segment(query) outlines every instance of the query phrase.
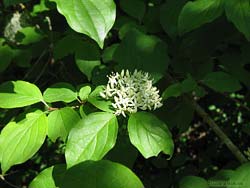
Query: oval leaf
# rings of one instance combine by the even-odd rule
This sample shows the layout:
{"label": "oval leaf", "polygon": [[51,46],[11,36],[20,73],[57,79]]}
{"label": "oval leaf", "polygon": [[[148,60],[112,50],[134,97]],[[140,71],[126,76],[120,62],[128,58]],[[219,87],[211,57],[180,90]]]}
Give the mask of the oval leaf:
{"label": "oval leaf", "polygon": [[236,79],[232,76],[224,72],[210,72],[212,73],[207,74],[203,80],[203,83],[207,85],[209,87],[215,90],[215,91],[222,92],[233,92],[237,91],[241,89],[241,85],[237,79]]}
{"label": "oval leaf", "polygon": [[67,107],[65,108],[51,112],[48,117],[48,136],[54,143],[58,137],[62,138],[65,141],[68,134],[72,127],[73,127],[77,124],[80,119],[79,115],[71,108],[69,107]]}
{"label": "oval leaf", "polygon": [[60,13],[65,16],[67,21],[71,28],[78,32],[82,33],[87,35],[96,41],[101,48],[103,47],[105,37],[109,31],[112,27],[114,23],[116,15],[116,8],[115,3],[111,0],[58,0],[54,0],[57,4],[57,8]]}
{"label": "oval leaf", "polygon": [[66,146],[66,150],[65,154],[68,167],[70,167],[76,164],[86,160],[99,160],[111,149],[112,149],[115,144],[117,135],[118,125],[117,121],[116,116],[110,113],[104,112],[96,112],[98,113],[93,113],[89,115],[79,122],[77,126],[72,129],[69,134],[68,141]]}
{"label": "oval leaf", "polygon": [[105,160],[99,161],[87,161],[79,164],[69,169],[64,176],[63,181],[61,188],[90,188],[142,188],[144,187],[142,183],[138,177],[128,168],[120,164]]}
{"label": "oval leaf", "polygon": [[131,115],[128,121],[128,127],[129,137],[131,141],[131,142],[140,152],[145,158],[150,158],[148,157],[156,156],[162,151],[166,154],[172,156],[174,145],[171,134],[168,129],[164,122],[163,122],[157,118],[157,117],[150,113],[146,112],[138,112],[136,113]]}
{"label": "oval leaf", "polygon": [[192,30],[197,28],[206,23],[207,23],[211,22],[222,14],[223,10],[222,1],[220,0],[209,0],[211,1],[203,0],[198,0],[194,1],[188,1],[184,6],[179,16],[178,24],[178,28],[179,32],[181,35]]}
{"label": "oval leaf", "polygon": [[[73,91],[71,87],[68,86],[68,84],[64,86],[66,87],[60,87],[60,85],[56,85],[46,89],[43,94],[44,98],[45,101],[50,103],[53,102],[63,101],[64,102],[69,103],[77,99],[77,93]],[[62,84],[61,86],[63,86]]]}
{"label": "oval leaf", "polygon": [[225,3],[225,9],[227,18],[235,25],[238,30],[244,34],[248,41],[249,39],[250,41],[250,22],[249,24],[250,16],[250,4],[248,0],[236,0],[238,1],[232,0],[226,0]]}
{"label": "oval leaf", "polygon": [[26,161],[32,157],[39,149],[43,143],[46,137],[48,124],[46,115],[40,111],[38,111],[31,113],[27,114],[25,119],[18,123],[14,122],[10,122],[9,124],[5,126],[1,133],[0,138],[0,159],[2,171],[4,173],[12,166],[16,164],[20,164]]}
{"label": "oval leaf", "polygon": [[23,81],[12,81],[10,85],[6,85],[6,89],[1,90],[0,95],[0,108],[15,108],[22,107],[34,104],[38,102],[42,102],[43,101],[43,97],[39,89],[36,85]]}
{"label": "oval leaf", "polygon": [[79,92],[79,98],[83,101],[87,100],[88,97],[91,92],[91,87],[89,86],[85,86],[81,88]]}

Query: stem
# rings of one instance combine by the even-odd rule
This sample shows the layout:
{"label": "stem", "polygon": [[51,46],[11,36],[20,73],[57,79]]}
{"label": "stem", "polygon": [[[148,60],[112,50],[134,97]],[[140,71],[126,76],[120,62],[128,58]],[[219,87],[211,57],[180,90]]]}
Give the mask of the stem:
{"label": "stem", "polygon": [[248,161],[239,149],[230,139],[221,129],[209,115],[209,114],[205,112],[205,111],[197,102],[192,99],[189,98],[191,97],[184,96],[185,100],[186,100],[192,105],[199,116],[203,118],[204,122],[206,122],[211,128],[215,133],[228,148],[238,160],[242,163],[244,163]]}

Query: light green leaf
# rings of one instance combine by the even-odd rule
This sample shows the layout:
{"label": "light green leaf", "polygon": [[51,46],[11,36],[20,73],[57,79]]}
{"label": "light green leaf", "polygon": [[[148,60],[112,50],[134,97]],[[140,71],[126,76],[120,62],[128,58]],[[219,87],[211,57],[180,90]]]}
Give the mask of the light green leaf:
{"label": "light green leaf", "polygon": [[12,81],[10,85],[7,87],[9,88],[0,92],[0,108],[15,108],[22,107],[34,104],[38,102],[42,102],[43,101],[43,97],[39,89],[36,85],[23,81]]}
{"label": "light green leaf", "polygon": [[120,5],[121,9],[129,15],[139,20],[140,21],[141,21],[144,15],[146,10],[146,6],[144,1],[142,0],[120,0]]}
{"label": "light green leaf", "polygon": [[87,100],[89,95],[91,92],[91,87],[89,86],[85,86],[81,88],[79,92],[79,98],[83,101]]}
{"label": "light green leaf", "polygon": [[15,122],[11,122],[5,126],[1,133],[0,138],[0,159],[2,172],[5,173],[11,166],[22,163],[26,161],[32,157],[39,149],[43,143],[46,137],[48,124],[46,115],[40,111],[38,111],[31,113],[27,114],[25,119],[17,123]]}
{"label": "light green leaf", "polygon": [[67,165],[69,167],[86,160],[98,160],[102,159],[105,154],[111,149],[112,149],[115,144],[117,135],[118,127],[118,123],[115,115],[105,112],[96,112],[89,115],[82,120],[70,131],[66,147],[66,151],[65,153]]}
{"label": "light green leaf", "polygon": [[69,84],[65,83],[57,83],[59,84],[55,84],[45,90],[43,95],[46,102],[55,102],[62,101],[68,103],[69,103],[77,99],[77,92],[73,91],[73,87]]}
{"label": "light green leaf", "polygon": [[200,177],[194,176],[185,176],[184,179],[183,177],[179,183],[179,188],[197,188],[195,187],[200,188],[209,188],[208,182],[204,179]]}
{"label": "light green leaf", "polygon": [[107,100],[103,99],[100,95],[100,91],[101,93],[104,89],[104,86],[99,86],[89,95],[88,99],[88,103],[89,102],[94,106],[99,109],[103,111],[110,112],[114,112],[111,108],[112,104],[111,106],[112,102],[109,100]]}
{"label": "light green leaf", "polygon": [[29,188],[56,188],[56,186],[54,180],[52,176],[52,174],[54,166],[47,168],[37,175],[36,178],[33,179],[29,186]]}
{"label": "light green leaf", "polygon": [[138,177],[128,168],[118,163],[111,162],[111,161],[102,160],[100,161],[87,161],[79,164],[69,169],[66,173],[63,179],[63,184],[62,182],[61,188],[73,188],[71,187],[78,188],[142,188],[144,187],[142,183]]}
{"label": "light green leaf", "polygon": [[57,4],[57,8],[60,13],[65,16],[67,21],[71,28],[78,32],[82,33],[87,35],[96,41],[101,48],[102,48],[104,44],[104,40],[107,34],[112,27],[114,23],[116,15],[116,8],[115,3],[111,0],[58,0],[54,0]]}
{"label": "light green leaf", "polygon": [[237,91],[241,89],[241,85],[237,79],[236,79],[232,76],[224,72],[210,72],[212,73],[207,74],[203,80],[203,83],[207,85],[209,87],[215,90],[215,91],[222,92],[233,92]]}
{"label": "light green leaf", "polygon": [[249,39],[250,41],[250,4],[249,0],[236,0],[238,1],[232,0],[225,0],[225,10],[227,18],[232,22],[240,32],[244,34],[248,41]]}
{"label": "light green leaf", "polygon": [[55,188],[59,187],[54,184],[56,183],[60,183],[57,181],[61,181],[61,176],[63,176],[66,171],[66,169],[65,165],[61,164],[60,165],[56,165],[45,169],[36,176],[32,181],[29,186],[29,188]]}
{"label": "light green leaf", "polygon": [[188,1],[184,6],[179,16],[178,25],[179,34],[183,34],[197,28],[206,23],[212,22],[214,20],[222,14],[223,10],[223,4],[222,0],[208,0],[210,1],[204,0],[197,0],[193,1]]}
{"label": "light green leaf", "polygon": [[173,152],[174,146],[174,145],[171,134],[167,127],[165,123],[158,119],[157,117],[150,113],[146,112],[138,112],[134,114],[132,114],[129,118],[128,123],[128,127],[129,137],[131,142],[140,152],[145,158],[148,158],[154,156],[158,156],[158,155],[161,151],[171,157]]}
{"label": "light green leaf", "polygon": [[[17,32],[20,32],[16,35],[16,39],[17,37],[19,41],[20,40],[21,40],[20,44],[26,45],[34,43],[40,41],[43,37],[44,36],[40,33],[38,33],[36,28],[34,27],[26,27],[21,29]],[[20,36],[22,38],[20,39],[19,39]],[[23,35],[25,36],[22,36]]]}
{"label": "light green leaf", "polygon": [[67,108],[62,108],[62,109],[51,112],[48,117],[48,136],[54,143],[58,137],[62,138],[65,141],[71,128],[75,126],[80,120],[80,119],[79,115],[73,109],[69,107],[65,107]]}

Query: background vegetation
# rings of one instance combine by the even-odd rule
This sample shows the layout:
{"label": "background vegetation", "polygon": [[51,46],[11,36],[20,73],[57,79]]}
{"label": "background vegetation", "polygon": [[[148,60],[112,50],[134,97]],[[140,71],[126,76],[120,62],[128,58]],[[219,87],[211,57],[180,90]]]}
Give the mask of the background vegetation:
{"label": "background vegetation", "polygon": [[[250,188],[250,162],[250,150],[249,146],[250,130],[250,0],[244,0],[113,0],[2,0],[0,4],[0,126],[2,132],[0,136],[0,160],[2,171],[0,186],[5,188],[14,187],[48,188],[63,187],[141,188],[143,183],[145,188],[164,188],[171,187],[188,188],[229,187]],[[125,118],[120,116],[116,118],[109,107],[110,101],[99,100],[99,88],[108,82],[107,76],[112,72],[120,72],[123,68],[133,72],[135,69],[149,72],[160,91],[163,101],[163,106],[155,111],[140,112]],[[107,121],[111,131],[104,144],[108,145],[105,151],[96,150],[92,156],[80,158],[77,162],[67,156],[67,152],[76,152],[88,153],[91,148],[77,149],[77,140],[82,139],[73,127],[81,126],[78,121],[84,122],[84,127],[91,125],[102,126],[103,120]],[[141,129],[143,122],[151,129],[141,131],[151,139],[155,133],[160,139],[153,142],[142,139],[139,145],[134,144],[132,134]],[[127,128],[128,120],[133,118],[138,119],[138,130]],[[91,176],[94,180],[88,186],[83,179],[87,181]],[[96,138],[103,138],[107,133],[98,133]],[[42,125],[39,130],[33,129],[38,123]],[[77,165],[66,171],[64,163],[69,167]],[[83,162],[87,160],[97,160],[98,162]],[[152,149],[145,149],[150,144]]]}

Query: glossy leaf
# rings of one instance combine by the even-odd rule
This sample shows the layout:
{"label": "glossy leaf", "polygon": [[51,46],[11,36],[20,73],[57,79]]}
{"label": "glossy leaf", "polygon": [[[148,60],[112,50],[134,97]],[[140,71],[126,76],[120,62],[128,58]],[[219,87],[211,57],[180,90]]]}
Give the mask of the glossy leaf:
{"label": "glossy leaf", "polygon": [[67,171],[63,179],[63,182],[61,188],[90,188],[142,188],[144,187],[142,183],[138,177],[128,168],[118,163],[111,162],[111,161],[102,160],[100,161],[87,161],[74,166]]}
{"label": "glossy leaf", "polygon": [[20,164],[26,161],[32,157],[39,149],[43,143],[46,137],[48,124],[46,115],[40,111],[38,111],[31,113],[27,114],[25,119],[17,123],[15,122],[11,122],[5,126],[1,133],[0,138],[0,159],[2,171],[4,174],[12,165]]}
{"label": "glossy leaf", "polygon": [[207,85],[209,87],[215,90],[215,91],[222,92],[233,92],[237,91],[241,89],[241,85],[240,85],[239,81],[232,76],[224,72],[213,72],[208,74],[207,74],[203,80],[203,83]]}
{"label": "glossy leaf", "polygon": [[111,104],[112,104],[110,100],[106,100],[104,99],[100,96],[100,92],[103,91],[104,87],[105,86],[99,86],[89,95],[88,99],[88,103],[89,102],[97,108],[103,111],[110,112],[112,113],[113,111],[111,108]]}
{"label": "glossy leaf", "polygon": [[209,0],[211,1],[203,0],[197,0],[195,1],[188,1],[184,6],[179,16],[178,24],[178,28],[179,32],[181,35],[192,30],[197,28],[206,23],[207,23],[211,22],[217,18],[222,14],[223,10],[223,4],[222,0]]}
{"label": "glossy leaf", "polygon": [[67,137],[69,132],[80,120],[80,118],[78,114],[72,108],[68,107],[57,110],[56,110],[50,113],[48,117],[48,136],[54,143],[59,136],[61,138],[65,141]]}
{"label": "glossy leaf", "polygon": [[96,112],[89,115],[82,120],[70,131],[66,147],[65,157],[66,155],[67,166],[70,167],[83,161],[90,160],[98,160],[102,159],[105,154],[115,145],[118,128],[118,124],[117,121],[116,116],[110,113],[104,112]]}
{"label": "glossy leaf", "polygon": [[132,114],[129,118],[128,123],[128,127],[129,137],[131,142],[140,152],[145,158],[148,158],[153,156],[157,156],[161,151],[171,157],[173,152],[174,146],[174,145],[171,134],[167,127],[165,123],[158,119],[157,117],[150,113],[146,112],[138,112],[134,114]]}
{"label": "glossy leaf", "polygon": [[54,184],[56,183],[60,183],[61,179],[61,175],[62,177],[66,171],[65,166],[65,165],[60,164],[62,165],[56,165],[45,169],[36,176],[32,181],[29,186],[29,188],[56,188],[58,187]]}
{"label": "glossy leaf", "polygon": [[69,103],[77,99],[77,92],[73,91],[74,90],[71,85],[67,84],[64,85],[64,83],[60,83],[58,84],[60,85],[56,84],[46,89],[43,94],[45,102],[55,102],[62,101],[68,103]]}
{"label": "glossy leaf", "polygon": [[208,182],[204,179],[196,176],[185,176],[184,179],[183,177],[179,183],[179,188],[192,188],[196,187],[199,188],[197,187],[202,188],[209,188]]}
{"label": "glossy leaf", "polygon": [[116,8],[115,3],[111,0],[70,0],[72,1],[66,0],[54,0],[57,4],[57,8],[60,13],[65,16],[67,21],[71,28],[78,32],[82,33],[87,35],[96,41],[101,48],[102,48],[104,44],[104,40],[107,34],[112,27],[114,23],[116,15]]}
{"label": "glossy leaf", "polygon": [[43,97],[39,89],[36,85],[23,81],[12,81],[7,88],[0,92],[0,108],[15,108],[22,107],[34,104],[43,101]]}
{"label": "glossy leaf", "polygon": [[249,24],[250,16],[250,4],[248,0],[236,0],[238,1],[232,0],[226,0],[225,3],[225,7],[226,15],[229,21],[233,22],[233,23],[240,32],[244,34],[248,41],[249,39],[250,41],[250,22]]}
{"label": "glossy leaf", "polygon": [[91,87],[89,86],[85,86],[81,88],[79,92],[79,96],[82,101],[88,100],[87,99],[88,97],[91,92]]}

